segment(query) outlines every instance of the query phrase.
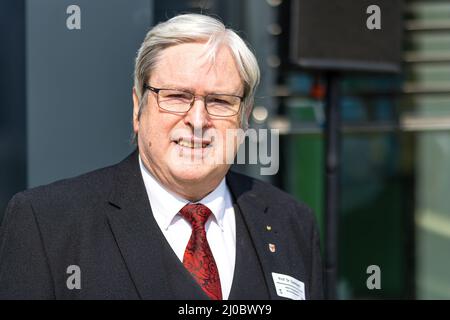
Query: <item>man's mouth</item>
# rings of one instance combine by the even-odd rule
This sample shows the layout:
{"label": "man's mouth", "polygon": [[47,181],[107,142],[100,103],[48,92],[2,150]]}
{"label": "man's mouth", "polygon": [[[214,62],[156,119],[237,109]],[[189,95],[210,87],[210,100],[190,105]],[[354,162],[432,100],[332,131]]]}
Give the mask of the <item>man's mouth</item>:
{"label": "man's mouth", "polygon": [[192,138],[187,138],[181,137],[173,142],[177,144],[182,147],[190,148],[193,149],[208,148],[212,146],[212,140],[207,140]]}

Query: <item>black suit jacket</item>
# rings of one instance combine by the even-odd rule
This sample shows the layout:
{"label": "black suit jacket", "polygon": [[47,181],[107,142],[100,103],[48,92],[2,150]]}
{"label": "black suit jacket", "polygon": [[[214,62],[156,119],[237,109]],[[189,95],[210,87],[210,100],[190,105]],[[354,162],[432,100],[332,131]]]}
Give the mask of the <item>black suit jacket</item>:
{"label": "black suit jacket", "polygon": [[[162,257],[169,254],[175,255],[154,221],[138,162],[136,151],[121,163],[80,176],[22,192],[14,196],[8,205],[0,232],[0,299],[196,299],[196,294],[183,296],[174,295],[173,286],[183,285],[183,267],[169,275],[165,274],[170,268]],[[319,238],[313,215],[309,209],[284,192],[266,183],[236,173],[228,172],[226,181],[245,222],[254,245],[271,299],[284,299],[277,295],[271,273],[275,272],[291,276],[305,283],[306,299],[322,299],[322,270],[319,246]],[[70,290],[67,286],[67,280],[73,273],[67,268],[72,265],[80,266],[81,275],[81,289]],[[275,252],[270,251],[269,244],[275,244]]]}

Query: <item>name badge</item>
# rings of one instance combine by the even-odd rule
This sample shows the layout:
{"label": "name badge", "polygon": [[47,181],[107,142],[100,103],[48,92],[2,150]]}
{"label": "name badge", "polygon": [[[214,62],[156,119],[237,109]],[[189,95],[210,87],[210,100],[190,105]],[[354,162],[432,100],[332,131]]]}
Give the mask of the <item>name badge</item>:
{"label": "name badge", "polygon": [[278,296],[294,300],[305,300],[305,288],[304,283],[290,276],[282,274],[272,272],[273,279]]}

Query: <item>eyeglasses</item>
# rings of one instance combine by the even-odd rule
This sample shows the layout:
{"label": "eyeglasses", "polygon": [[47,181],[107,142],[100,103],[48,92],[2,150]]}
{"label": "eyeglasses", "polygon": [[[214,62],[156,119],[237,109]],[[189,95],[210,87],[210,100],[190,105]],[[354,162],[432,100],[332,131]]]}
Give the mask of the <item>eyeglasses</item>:
{"label": "eyeglasses", "polygon": [[[170,112],[179,113],[187,113],[193,105],[197,96],[190,92],[181,90],[157,88],[144,84],[144,89],[147,89],[157,94],[157,103],[160,108]],[[233,116],[239,113],[241,104],[243,97],[234,95],[220,94],[209,94],[202,97],[205,104],[206,111],[212,116],[225,117]]]}

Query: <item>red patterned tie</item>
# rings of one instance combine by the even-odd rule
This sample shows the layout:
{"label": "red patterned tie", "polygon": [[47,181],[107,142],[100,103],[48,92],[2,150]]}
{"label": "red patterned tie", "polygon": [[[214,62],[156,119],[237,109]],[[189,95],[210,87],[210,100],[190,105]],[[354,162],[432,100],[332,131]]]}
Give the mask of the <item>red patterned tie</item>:
{"label": "red patterned tie", "polygon": [[206,237],[205,224],[212,211],[202,204],[188,204],[180,210],[181,215],[185,217],[192,226],[192,233],[184,254],[183,263],[186,268],[193,276],[206,294],[213,300],[221,300],[222,296],[220,280],[217,267]]}

